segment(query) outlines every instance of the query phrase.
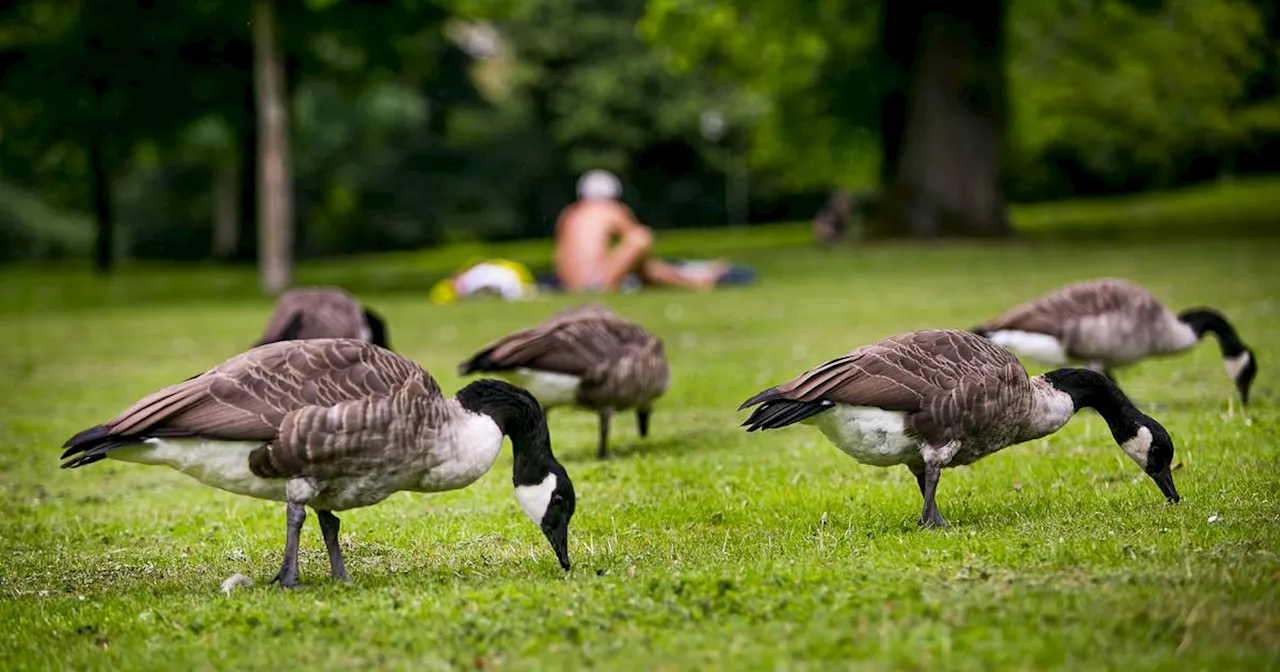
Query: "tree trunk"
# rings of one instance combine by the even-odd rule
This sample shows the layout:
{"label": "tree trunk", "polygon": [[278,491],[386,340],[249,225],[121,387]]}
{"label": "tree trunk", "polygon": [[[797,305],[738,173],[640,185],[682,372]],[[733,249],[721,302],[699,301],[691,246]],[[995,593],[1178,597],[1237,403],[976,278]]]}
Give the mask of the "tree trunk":
{"label": "tree trunk", "polygon": [[212,244],[214,257],[219,260],[226,261],[234,258],[239,244],[240,222],[239,177],[238,172],[233,166],[217,169],[214,181],[213,192],[214,215]]}
{"label": "tree trunk", "polygon": [[1006,80],[1004,68],[1004,0],[975,0],[965,3],[947,3],[940,0],[885,0],[881,46],[896,80],[882,103],[882,180],[886,186],[881,206],[870,224],[870,234],[879,237],[1004,236],[1010,234],[1000,176],[1000,153],[1006,121]]}
{"label": "tree trunk", "polygon": [[257,108],[259,182],[258,187],[258,255],[261,288],[269,294],[278,294],[289,287],[291,280],[292,248],[293,241],[291,180],[289,172],[288,123],[284,90],[282,56],[272,0],[252,0],[252,28],[254,48],[254,78]]}

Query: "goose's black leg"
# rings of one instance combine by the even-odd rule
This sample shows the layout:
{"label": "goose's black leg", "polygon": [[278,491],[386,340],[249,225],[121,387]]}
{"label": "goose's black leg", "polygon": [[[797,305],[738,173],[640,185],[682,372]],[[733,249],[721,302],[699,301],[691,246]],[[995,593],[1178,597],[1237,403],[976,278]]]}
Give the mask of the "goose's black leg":
{"label": "goose's black leg", "polygon": [[346,570],[339,543],[340,519],[329,510],[317,510],[318,520],[329,556],[331,568],[331,574],[334,578],[345,581],[349,580],[350,576]]}
{"label": "goose's black leg", "polygon": [[937,486],[942,466],[926,464],[916,467],[911,467],[923,497],[924,503],[919,523],[922,527],[931,528],[948,526],[937,507],[935,499]]}
{"label": "goose's black leg", "polygon": [[649,429],[649,424],[651,409],[641,409],[636,412],[637,420],[637,425],[638,433],[641,438],[647,437]]}
{"label": "goose's black leg", "polygon": [[608,443],[610,423],[612,413],[612,409],[604,409],[599,412],[599,439],[597,456],[599,460],[608,458]]}
{"label": "goose's black leg", "polygon": [[287,531],[285,552],[281,568],[272,582],[278,581],[283,586],[291,588],[298,586],[298,554],[301,528],[306,517],[304,504],[290,502],[287,506]]}

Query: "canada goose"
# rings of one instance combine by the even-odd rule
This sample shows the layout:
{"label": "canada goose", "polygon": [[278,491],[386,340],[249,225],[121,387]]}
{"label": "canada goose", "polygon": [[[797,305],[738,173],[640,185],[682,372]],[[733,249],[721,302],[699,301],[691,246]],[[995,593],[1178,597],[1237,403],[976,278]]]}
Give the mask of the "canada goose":
{"label": "canada goose", "polygon": [[647,437],[653,401],[665,393],[669,383],[669,366],[665,358],[662,342],[638,325],[617,315],[604,306],[592,303],[562,310],[538,325],[497,340],[460,365],[460,374],[493,373],[503,376],[528,389],[546,409],[564,405],[572,405],[596,411],[599,416],[598,458],[607,457],[610,420],[613,412],[636,408],[639,436]]}
{"label": "canada goose", "polygon": [[906,465],[916,477],[924,502],[920,523],[926,527],[945,526],[934,497],[942,468],[969,464],[1006,447],[1051,434],[1061,428],[1080,408],[1093,407],[1106,421],[1117,444],[1144,469],[1171,503],[1179,501],[1170,470],[1174,447],[1168,433],[1158,422],[1139,411],[1116,385],[1101,374],[1087,369],[1061,369],[1031,378],[1013,354],[970,332],[951,330],[928,330],[897,335],[853,350],[746,400],[739,410],[760,404],[743,424],[750,431],[781,428],[799,422],[816,425],[831,442],[858,461],[875,466]]}
{"label": "canada goose", "polygon": [[318,339],[272,343],[244,352],[199,375],[146,396],[109,421],[76,434],[64,444],[63,468],[76,468],[107,458],[174,468],[208,485],[238,494],[287,503],[287,533],[284,560],[275,579],[286,586],[296,586],[299,533],[309,505],[316,511],[335,579],[348,579],[338,542],[339,520],[332,512],[372,505],[399,491],[434,492],[464,488],[492,468],[506,435],[511,438],[514,457],[513,482],[517,499],[528,516],[542,529],[563,569],[569,570],[568,526],[575,509],[574,489],[566,472],[552,454],[545,418],[532,395],[506,382],[483,379],[469,384],[447,400],[433,377],[415,363],[369,343],[352,339]]}
{"label": "canada goose", "polygon": [[1145,289],[1120,279],[1100,279],[1070,284],[1011,309],[972,330],[1021,355],[1051,365],[1061,365],[1077,361],[1114,379],[1113,368],[1125,366],[1151,356],[1174,354],[1189,350],[1207,333],[1213,333],[1217,338],[1228,375],[1232,378],[1244,404],[1248,403],[1250,387],[1257,371],[1256,356],[1240,339],[1232,326],[1222,314],[1210,308],[1188,309],[1176,315],[1167,309]]}
{"label": "canada goose", "polygon": [[386,325],[381,316],[362,304],[350,293],[335,287],[296,288],[284,293],[279,297],[262,336],[254,346],[281,341],[324,338],[350,338],[364,340],[384,348],[389,348]]}

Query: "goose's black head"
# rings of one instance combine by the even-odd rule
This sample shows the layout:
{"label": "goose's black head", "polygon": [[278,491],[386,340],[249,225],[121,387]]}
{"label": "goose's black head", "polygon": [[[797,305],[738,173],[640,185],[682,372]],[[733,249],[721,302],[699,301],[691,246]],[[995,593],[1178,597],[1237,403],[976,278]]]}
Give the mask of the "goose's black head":
{"label": "goose's black head", "polygon": [[1172,478],[1171,467],[1174,455],[1174,447],[1171,437],[1161,424],[1139,410],[1115,383],[1102,374],[1086,369],[1067,368],[1048,372],[1043,377],[1055,388],[1069,395],[1077,410],[1088,407],[1097,411],[1107,423],[1114,439],[1124,452],[1142,467],[1170,502],[1175,503],[1181,501]]}
{"label": "goose's black head", "polygon": [[1171,437],[1162,425],[1152,418],[1138,411],[1139,417],[1131,427],[1133,433],[1126,438],[1114,437],[1124,452],[1137,462],[1154,481],[1168,500],[1173,503],[1179,502],[1180,498],[1172,478],[1172,464],[1174,453],[1174,447]]}
{"label": "goose's black head", "polygon": [[562,466],[557,463],[551,466],[542,480],[536,483],[521,484],[518,478],[514,479],[516,496],[524,511],[540,528],[548,540],[562,568],[567,571],[571,566],[568,551],[568,528],[576,506],[576,498],[572,483]]}
{"label": "goose's black head", "polygon": [[1241,396],[1242,402],[1247,405],[1251,386],[1257,372],[1256,354],[1243,343],[1234,328],[1222,314],[1212,309],[1200,307],[1186,310],[1178,315],[1178,319],[1191,327],[1197,338],[1202,338],[1205,333],[1212,333],[1217,338],[1225,367]]}
{"label": "goose's black head", "polygon": [[550,543],[561,566],[567,571],[571,567],[568,551],[568,528],[576,506],[575,490],[568,474],[552,453],[544,412],[534,397],[524,389],[506,382],[492,379],[480,379],[466,386],[455,396],[459,403],[469,411],[489,416],[512,442],[514,456],[513,479],[517,498],[526,514],[538,525]]}
{"label": "goose's black head", "polygon": [[379,314],[366,307],[363,310],[364,319],[370,331],[370,340],[373,344],[386,349],[390,349],[385,321]]}

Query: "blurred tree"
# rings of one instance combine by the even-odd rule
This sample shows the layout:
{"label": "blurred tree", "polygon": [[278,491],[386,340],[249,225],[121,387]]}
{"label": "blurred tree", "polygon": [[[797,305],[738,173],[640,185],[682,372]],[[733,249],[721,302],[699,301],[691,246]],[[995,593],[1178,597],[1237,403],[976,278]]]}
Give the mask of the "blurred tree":
{"label": "blurred tree", "polygon": [[708,61],[721,65],[721,71],[768,95],[773,104],[766,128],[756,139],[756,162],[788,167],[795,178],[816,185],[862,188],[876,181],[875,163],[887,192],[872,232],[882,235],[999,234],[1007,231],[999,174],[1004,115],[1003,50],[1003,0],[959,4],[925,0],[900,0],[876,5],[838,0],[792,3],[769,0],[650,0],[644,26],[647,35],[670,52],[677,67]]}
{"label": "blurred tree", "polygon": [[[1280,170],[1280,158],[1262,150],[1277,137],[1276,3],[1268,0],[1062,0],[1039,2],[988,0],[964,5],[923,0],[871,3],[825,0],[789,4],[775,0],[649,0],[642,29],[677,68],[709,63],[729,79],[764,95],[771,107],[753,142],[753,164],[790,166],[795,177],[815,186],[859,188],[876,181],[876,162],[885,198],[875,226],[879,235],[958,233],[989,235],[1006,233],[1002,191],[1025,200],[1178,184],[1227,172],[1244,158],[1252,170]],[[787,148],[789,155],[766,151],[770,145]]]}
{"label": "blurred tree", "polygon": [[[625,182],[624,198],[654,226],[704,226],[743,216],[808,219],[836,187],[860,192],[877,183],[887,189],[881,234],[1000,232],[1001,191],[1022,200],[1165,186],[1280,167],[1276,8],[1267,0],[1015,0],[987,0],[960,8],[918,0],[892,5],[834,0],[622,0],[314,0],[275,3],[281,96],[290,148],[277,153],[292,174],[283,189],[259,187],[269,175],[254,161],[259,144],[279,147],[257,120],[253,60],[252,3],[133,1],[108,14],[84,1],[17,0],[0,17],[0,171],[15,202],[0,205],[0,237],[36,254],[85,249],[81,224],[48,226],[19,218],[96,211],[96,255],[105,269],[115,253],[164,258],[258,257],[258,194],[293,198],[294,243],[274,248],[297,256],[418,247],[456,239],[547,235],[579,172],[596,166],[614,169]],[[741,162],[748,157],[752,200],[744,205]],[[717,111],[726,123],[714,134],[699,127]],[[1010,77],[1006,104],[1001,71]],[[34,196],[50,207],[27,207]]]}
{"label": "blurred tree", "polygon": [[[674,77],[665,66],[665,59],[643,40],[634,27],[644,12],[644,0],[530,0],[513,16],[495,25],[512,46],[515,72],[510,101],[525,109],[534,164],[524,166],[518,188],[527,226],[523,234],[549,235],[557,211],[574,198],[572,187],[577,175],[595,167],[617,172],[625,185],[624,196],[645,222],[659,226],[704,226],[725,219],[724,188],[712,182],[710,172],[727,173],[734,153],[744,146],[763,110],[761,99],[729,84],[713,80],[704,69],[690,68]],[[707,110],[721,110],[728,129],[716,146],[704,138],[698,122]]]}
{"label": "blurred tree", "polygon": [[870,234],[882,237],[905,235],[928,239],[942,235],[999,236],[1010,234],[1000,174],[1006,119],[1006,95],[1004,50],[1005,0],[972,0],[957,4],[942,0],[885,0],[881,32],[881,48],[891,86],[883,98],[880,125],[883,195],[878,211],[870,221]]}
{"label": "blurred tree", "polygon": [[56,205],[86,208],[94,212],[97,225],[96,267],[103,272],[111,267],[117,246],[114,223],[115,187],[139,148],[172,142],[191,119],[217,105],[234,70],[217,52],[189,42],[189,36],[225,34],[226,19],[205,5],[183,12],[166,11],[146,0],[122,4],[111,12],[91,11],[84,4],[29,0],[11,4],[0,23],[0,51],[6,95],[0,101],[0,127],[6,135],[0,155],[0,168],[11,180],[42,185],[41,192]]}
{"label": "blurred tree", "polygon": [[1280,50],[1259,6],[1275,4],[1228,0],[1168,0],[1146,11],[1120,0],[1096,0],[1087,4],[1028,5],[1012,25],[1011,44],[1020,56],[1010,62],[1013,114],[1010,184],[1022,198],[1067,196],[1080,191],[1096,193],[1167,187],[1186,181],[1231,175],[1239,158],[1258,153],[1267,138],[1280,137],[1280,72],[1275,63]]}
{"label": "blurred tree", "polygon": [[[641,33],[658,46],[666,64],[678,72],[711,72],[752,94],[754,122],[748,139],[752,166],[778,175],[783,186],[795,190],[842,186],[861,189],[876,184],[879,146],[874,130],[878,103],[886,84],[874,58],[877,40],[876,4],[829,0],[795,3],[772,0],[648,0],[640,26]],[[729,126],[742,127],[742,123],[730,117]]]}
{"label": "blurred tree", "polygon": [[292,182],[289,166],[288,113],[285,96],[283,54],[280,46],[273,0],[252,0],[252,27],[254,50],[254,84],[256,97],[258,141],[257,156],[259,182],[258,201],[259,270],[261,288],[269,294],[277,294],[289,288],[292,272],[293,226]]}

